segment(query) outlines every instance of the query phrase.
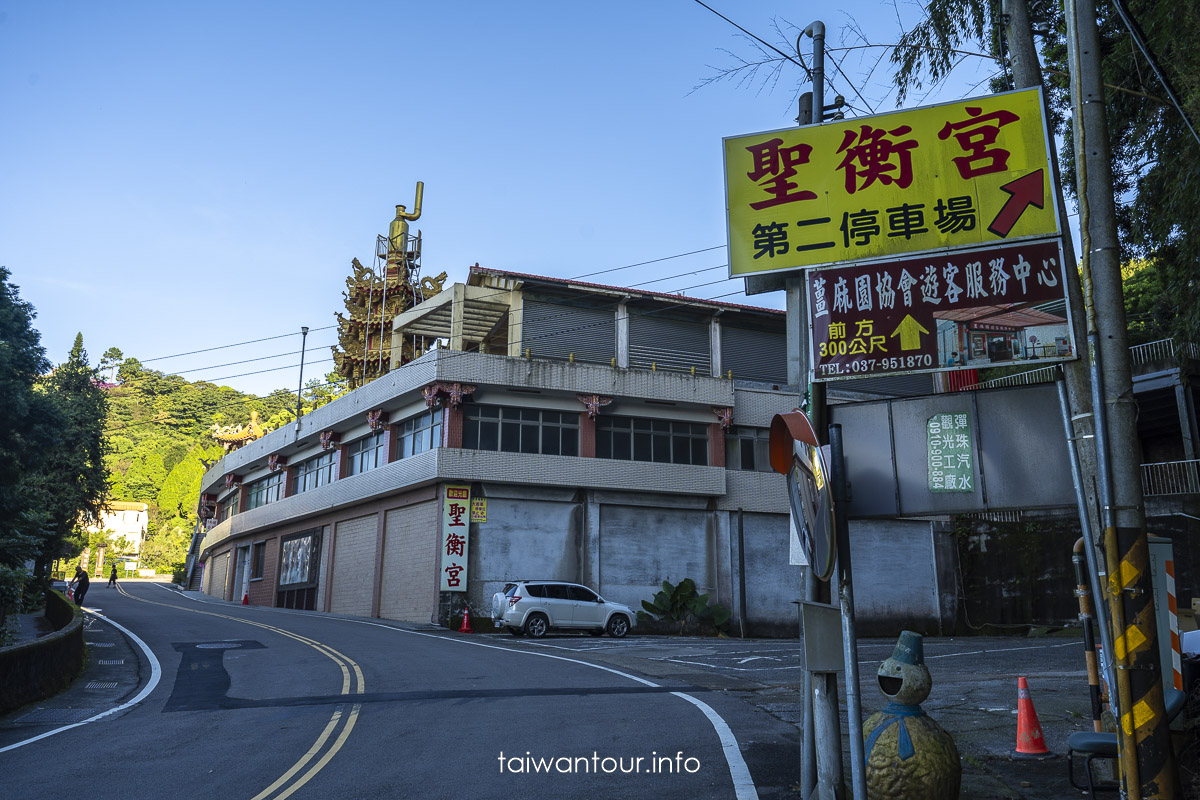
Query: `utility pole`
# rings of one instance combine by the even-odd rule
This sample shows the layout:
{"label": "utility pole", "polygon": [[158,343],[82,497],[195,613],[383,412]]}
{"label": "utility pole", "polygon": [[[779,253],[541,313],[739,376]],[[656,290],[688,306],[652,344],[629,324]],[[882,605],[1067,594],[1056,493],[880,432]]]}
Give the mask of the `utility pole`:
{"label": "utility pole", "polygon": [[[1097,459],[1091,397],[1092,381],[1087,360],[1078,358],[1063,365],[1067,401],[1062,407],[1074,460],[1078,459],[1079,477],[1097,474]],[[1001,0],[1001,14],[1015,89],[1044,88],[1043,76],[1034,41],[1027,0]],[[1093,539],[1092,532],[1102,530],[1095,487],[1091,481],[1081,480],[1076,485],[1077,494],[1081,497],[1079,515],[1086,546],[1085,554],[1094,597],[1099,598],[1106,570],[1097,555],[1097,543]],[[1069,268],[1065,271],[1068,305],[1076,311],[1071,318],[1072,335],[1077,348],[1082,349],[1087,341],[1088,328],[1085,319],[1085,304],[1077,270]],[[1054,177],[1059,218],[1064,228],[1061,232],[1063,256],[1068,267],[1078,264],[1073,238],[1066,229],[1067,211],[1061,180],[1056,142],[1053,136],[1049,137],[1050,164]],[[1101,633],[1103,653],[1113,653],[1113,638],[1105,604],[1097,602],[1094,607]],[[1111,687],[1110,701],[1115,700],[1115,679],[1111,654],[1107,659],[1106,679]]]}
{"label": "utility pole", "polygon": [[1116,662],[1116,690],[1121,719],[1118,726],[1123,794],[1128,798],[1178,800],[1180,787],[1165,709],[1140,471],[1137,456],[1139,450],[1119,256],[1095,0],[1066,0],[1075,150],[1084,256],[1083,265],[1084,294],[1088,312],[1088,350],[1093,369],[1093,392],[1108,581],[1106,594],[1115,645],[1110,657]]}
{"label": "utility pole", "polygon": [[306,339],[309,329],[306,325],[301,328],[302,338],[302,345],[300,366],[299,373],[299,384],[297,394],[297,402],[295,431],[298,435],[301,427],[302,405],[303,372],[306,346]]}

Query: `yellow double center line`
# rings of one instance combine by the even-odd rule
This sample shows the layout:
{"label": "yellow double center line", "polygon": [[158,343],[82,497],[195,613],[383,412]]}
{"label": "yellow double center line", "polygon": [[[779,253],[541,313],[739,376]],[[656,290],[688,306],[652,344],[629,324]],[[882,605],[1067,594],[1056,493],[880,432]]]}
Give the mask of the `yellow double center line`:
{"label": "yellow double center line", "polygon": [[[354,703],[347,714],[344,705],[337,706],[326,726],[308,751],[274,782],[254,796],[251,800],[282,800],[292,795],[328,764],[345,743],[354,727],[361,710],[361,703]],[[365,682],[360,666],[347,656],[316,640],[264,623],[223,614],[148,600],[128,593],[119,585],[117,590],[123,595],[139,602],[233,621],[261,628],[292,639],[307,645],[334,661],[342,672],[342,695],[361,694],[365,693]],[[341,730],[334,738],[340,724]]]}

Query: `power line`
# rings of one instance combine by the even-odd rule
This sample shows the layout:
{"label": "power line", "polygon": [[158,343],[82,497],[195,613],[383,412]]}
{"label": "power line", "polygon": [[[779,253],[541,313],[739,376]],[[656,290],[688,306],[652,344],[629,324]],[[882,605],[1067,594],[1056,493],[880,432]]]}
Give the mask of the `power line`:
{"label": "power line", "polygon": [[[651,316],[666,311],[676,310],[680,307],[710,302],[743,293],[739,290],[705,298],[693,298],[691,303],[675,303],[644,313],[631,314],[631,316],[644,317]],[[521,345],[567,333],[608,324],[608,321],[594,321],[568,328],[563,328],[535,337],[523,337],[520,341]],[[151,419],[105,430],[106,435],[146,425],[157,424],[163,420]],[[294,368],[300,366],[296,364],[283,367],[265,369],[217,379],[197,382],[209,382]],[[216,411],[249,403],[260,402],[265,398],[250,396],[210,409]],[[472,351],[452,351],[444,358],[451,358],[466,355]],[[334,386],[330,381],[305,387],[311,389],[317,389]],[[309,363],[323,363],[334,360],[329,358]],[[615,308],[620,302],[610,304]],[[564,314],[574,313],[569,311]]]}
{"label": "power line", "polygon": [[[283,338],[296,335],[301,335],[300,330],[292,333],[283,334],[208,348],[192,351],[147,359],[138,359],[139,363],[146,363],[219,350]],[[313,329],[310,329],[310,333],[336,328],[336,325],[332,325]]]}
{"label": "power line", "polygon": [[811,82],[813,78],[812,73],[806,65],[757,36],[706,4],[700,0],[694,0],[700,5],[762,44],[777,53],[784,58],[796,64],[802,68]]}

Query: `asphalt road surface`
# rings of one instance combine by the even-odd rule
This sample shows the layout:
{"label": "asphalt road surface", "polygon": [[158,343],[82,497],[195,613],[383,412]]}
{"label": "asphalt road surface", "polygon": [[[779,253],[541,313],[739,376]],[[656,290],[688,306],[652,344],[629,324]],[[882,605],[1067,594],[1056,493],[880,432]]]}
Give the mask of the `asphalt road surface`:
{"label": "asphalt road surface", "polygon": [[[723,798],[759,796],[742,752],[765,742],[779,752],[789,749],[791,727],[720,692],[576,659],[570,652],[513,646],[499,637],[465,637],[379,622],[212,602],[156,583],[128,581],[113,591],[101,586],[89,593],[87,639],[93,669],[110,671],[59,696],[0,720],[0,771],[13,798],[106,797],[136,798],[178,794],[232,799],[429,797],[433,798],[592,797]],[[766,752],[758,755],[762,776],[782,775]]]}

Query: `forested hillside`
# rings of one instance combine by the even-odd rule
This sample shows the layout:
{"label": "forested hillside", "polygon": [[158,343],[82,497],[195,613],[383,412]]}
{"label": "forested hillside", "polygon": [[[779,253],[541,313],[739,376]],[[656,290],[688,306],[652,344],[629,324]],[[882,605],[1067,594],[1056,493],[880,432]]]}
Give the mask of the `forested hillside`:
{"label": "forested hillside", "polygon": [[[116,383],[106,385],[110,405],[105,431],[110,449],[105,459],[111,487],[110,499],[146,502],[150,507],[148,538],[140,557],[143,565],[167,572],[184,561],[195,521],[200,481],[206,469],[202,459],[211,463],[222,456],[222,447],[211,437],[213,425],[243,425],[255,409],[267,431],[295,419],[295,393],[282,388],[262,397],[206,382],[189,382],[178,376],[143,367],[136,358],[126,358],[115,348],[104,354],[110,371],[115,366]],[[309,382],[304,393],[305,413],[343,394],[343,381],[333,373]]]}

